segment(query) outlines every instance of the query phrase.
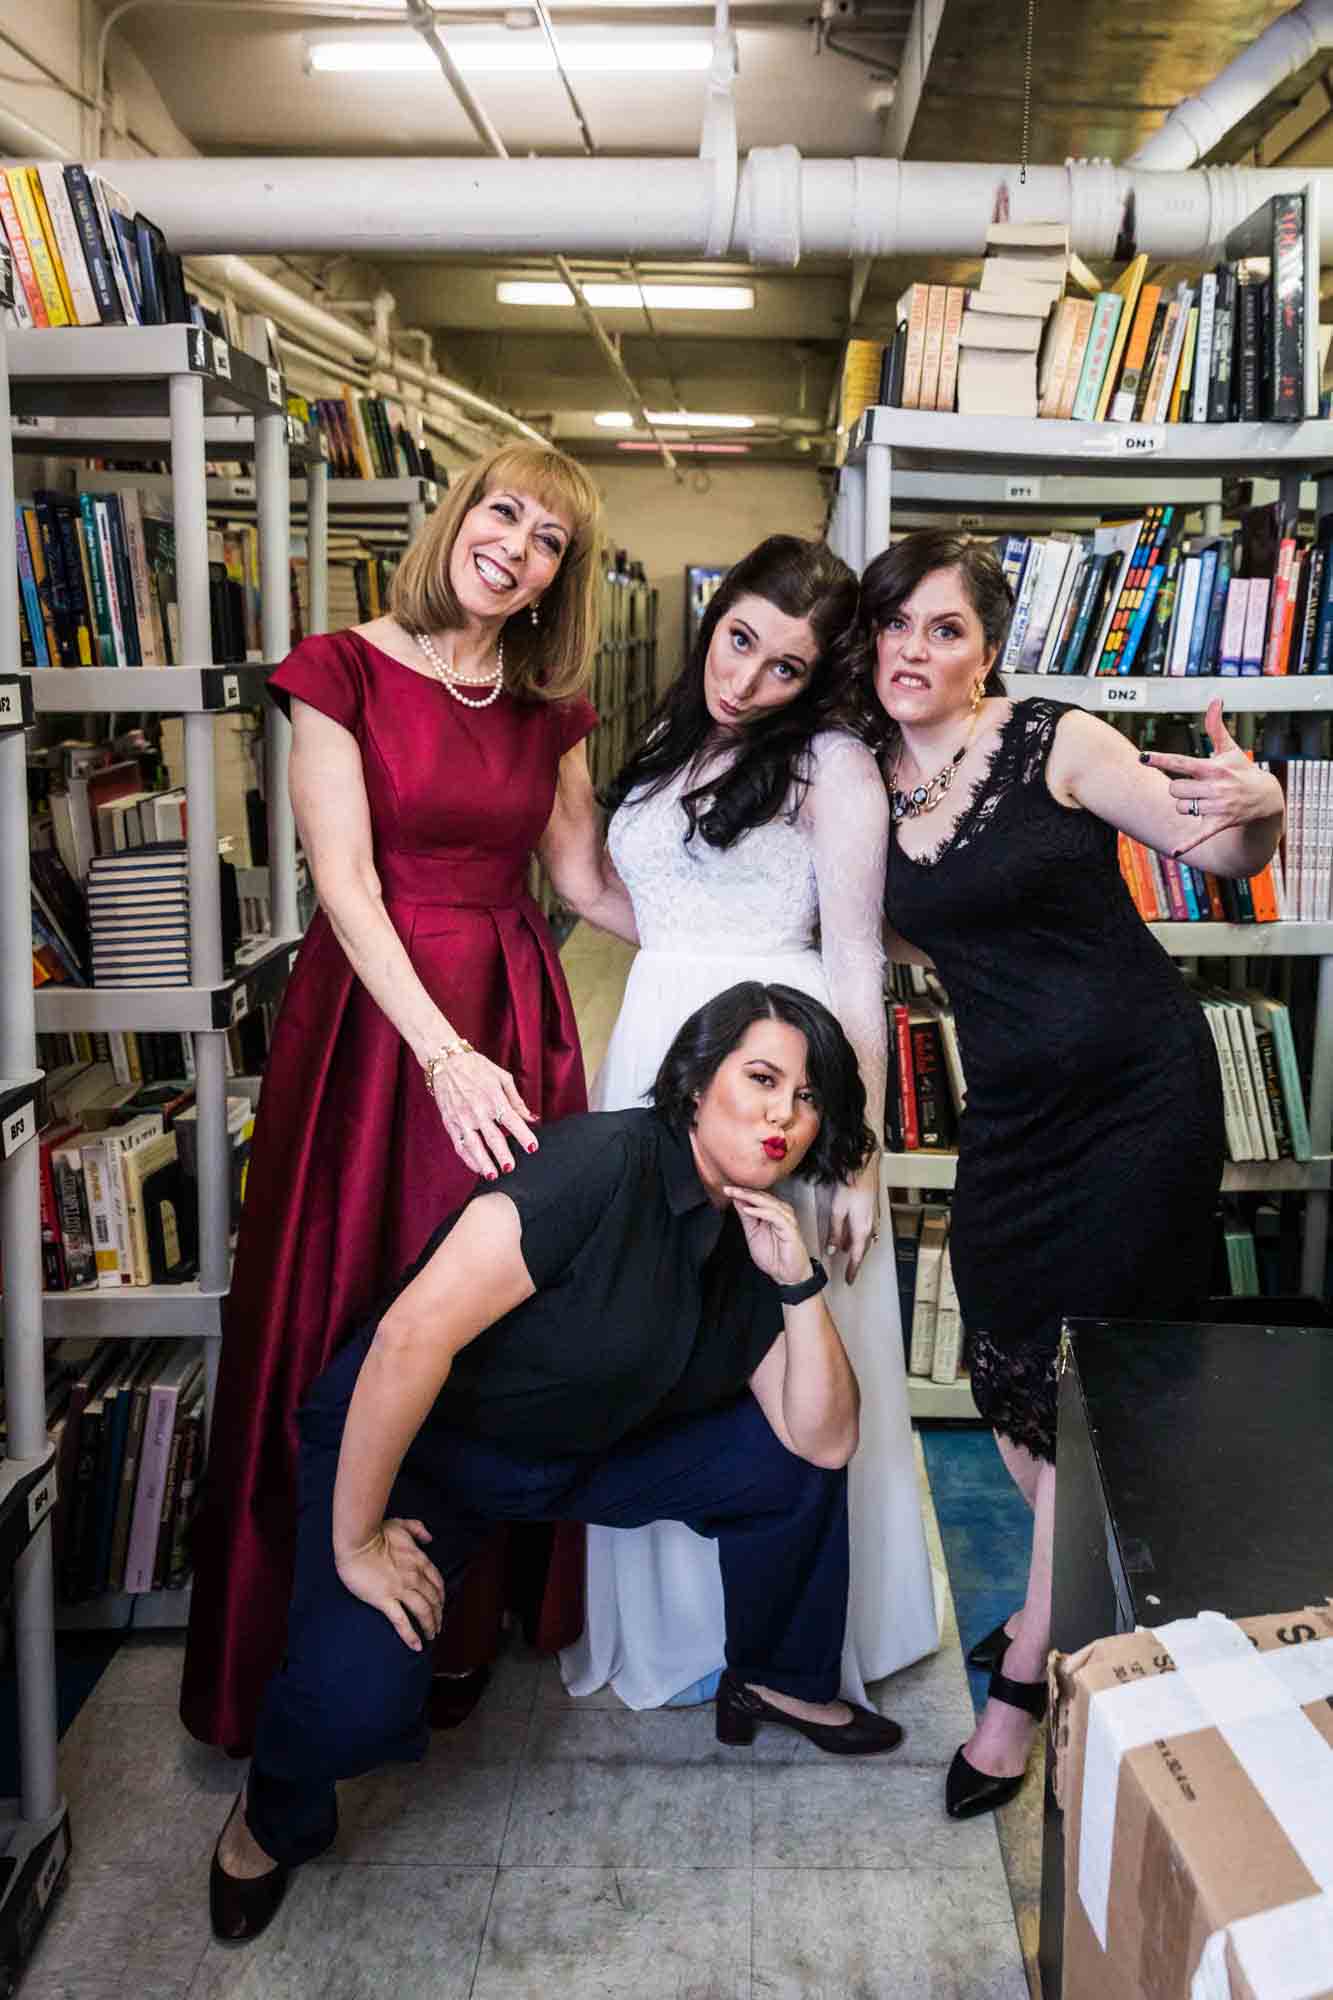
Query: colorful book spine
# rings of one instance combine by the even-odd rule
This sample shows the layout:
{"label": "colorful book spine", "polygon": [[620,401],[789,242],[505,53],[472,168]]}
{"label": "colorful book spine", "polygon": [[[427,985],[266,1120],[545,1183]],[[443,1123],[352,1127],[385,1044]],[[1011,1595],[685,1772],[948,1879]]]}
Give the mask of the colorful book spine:
{"label": "colorful book spine", "polygon": [[35,271],[6,174],[0,171],[0,214],[23,298],[33,327],[46,328],[50,323],[45,302]]}
{"label": "colorful book spine", "polygon": [[1075,421],[1091,421],[1095,419],[1098,399],[1109,361],[1111,348],[1124,301],[1112,291],[1102,291],[1094,302],[1093,324],[1075,394],[1072,415]]}
{"label": "colorful book spine", "polygon": [[48,244],[43,233],[26,170],[12,166],[3,171],[18,217],[46,314],[46,324],[55,327],[69,326],[70,316],[65,305]]}

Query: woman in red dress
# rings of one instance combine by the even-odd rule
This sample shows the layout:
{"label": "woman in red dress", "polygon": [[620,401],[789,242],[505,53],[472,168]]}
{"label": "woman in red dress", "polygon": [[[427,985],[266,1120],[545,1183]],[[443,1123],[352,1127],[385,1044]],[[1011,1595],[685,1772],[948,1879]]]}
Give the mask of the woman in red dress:
{"label": "woman in red dress", "polygon": [[[581,467],[554,450],[507,446],[469,470],[409,550],[395,577],[389,617],[299,644],[269,683],[293,718],[290,794],[321,904],[302,945],[274,1032],[256,1127],[216,1391],[206,1492],[194,1539],[195,1579],[180,1712],[193,1734],[238,1754],[249,1748],[257,1700],[282,1651],[295,1533],[296,1408],[341,1338],[477,1182],[509,1172],[516,1148],[539,1144],[533,1124],[585,1110],[585,1077],[568,993],[548,925],[525,889],[529,860],[537,852],[563,899],[582,916],[634,941],[632,907],[605,858],[584,748],[597,714],[579,694],[596,640],[600,504]],[[438,1668],[476,1669],[493,1653],[503,1599],[502,1552],[492,1550],[454,1607]],[[577,1559],[553,1565],[540,1601],[539,1644],[568,1644],[580,1626]]]}

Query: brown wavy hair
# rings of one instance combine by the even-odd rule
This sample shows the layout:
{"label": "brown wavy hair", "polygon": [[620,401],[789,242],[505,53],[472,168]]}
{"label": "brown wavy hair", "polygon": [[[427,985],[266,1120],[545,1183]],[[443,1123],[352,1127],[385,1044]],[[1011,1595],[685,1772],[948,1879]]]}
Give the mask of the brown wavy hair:
{"label": "brown wavy hair", "polygon": [[461,474],[404,555],[390,585],[389,614],[407,631],[454,630],[463,623],[463,615],[449,581],[449,560],[463,517],[489,493],[502,488],[526,494],[570,521],[571,537],[558,570],[542,596],[538,623],[534,626],[527,606],[507,621],[503,629],[506,690],[520,697],[554,701],[575,694],[589,678],[598,637],[601,575],[597,555],[604,534],[600,495],[583,466],[554,448],[520,441],[500,447]]}
{"label": "brown wavy hair", "polygon": [[861,580],[858,622],[869,665],[866,693],[869,716],[882,738],[892,728],[874,693],[874,666],[877,635],[888,620],[928,576],[943,569],[958,572],[967,601],[981,623],[984,641],[993,656],[984,684],[985,695],[1006,697],[1008,691],[998,665],[1014,609],[1014,597],[998,559],[988,546],[949,529],[932,528],[910,533],[871,561]]}

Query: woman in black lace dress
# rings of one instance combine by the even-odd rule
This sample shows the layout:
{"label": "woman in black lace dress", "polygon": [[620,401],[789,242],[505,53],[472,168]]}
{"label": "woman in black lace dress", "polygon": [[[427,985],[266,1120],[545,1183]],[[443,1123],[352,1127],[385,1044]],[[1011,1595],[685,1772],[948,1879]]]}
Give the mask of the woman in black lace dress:
{"label": "woman in black lace dress", "polygon": [[1008,700],[995,666],[1013,605],[1001,568],[988,550],[942,530],[912,535],[870,564],[863,579],[862,614],[875,655],[874,690],[885,721],[884,766],[894,812],[885,904],[898,955],[934,963],[951,996],[967,1084],[950,1242],[977,1403],[1035,1517],[1027,1601],[981,1648],[993,1672],[989,1703],[950,1771],[946,1806],[955,1818],[990,1809],[1018,1790],[1045,1691],[1055,1470],[1055,1361],[1062,1316],[1190,1318],[1207,1291],[1214,1206],[1225,1152],[1217,1056],[1198,1003],[1137,914],[1117,867],[1117,831],[1224,876],[1250,876],[1271,858],[1283,826],[1281,788],[1251,763],[1223,728],[1220,702],[1209,710],[1210,759],[1139,754],[1102,720],[1053,699]]}

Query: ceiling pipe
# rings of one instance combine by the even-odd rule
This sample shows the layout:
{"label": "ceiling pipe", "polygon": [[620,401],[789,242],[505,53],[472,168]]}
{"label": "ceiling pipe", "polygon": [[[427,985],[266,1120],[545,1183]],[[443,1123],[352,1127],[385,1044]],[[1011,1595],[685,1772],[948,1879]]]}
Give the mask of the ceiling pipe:
{"label": "ceiling pipe", "polygon": [[331,312],[294,292],[238,256],[223,255],[192,258],[192,266],[218,291],[228,293],[249,308],[284,322],[291,330],[369,365],[389,366],[400,378],[437,395],[494,425],[500,425],[540,445],[548,442],[541,432],[470,389],[396,354],[389,357],[373,336],[339,321]]}
{"label": "ceiling pipe", "polygon": [[[375,341],[238,256],[225,254],[192,258],[192,270],[222,293],[296,331],[301,329],[313,340],[340,355],[391,368],[416,388],[475,413],[486,424],[508,430],[544,446],[550,441],[539,431],[516,416],[427,366],[420,368],[376,345]],[[0,146],[10,158],[68,160],[75,156],[52,135],[0,107]],[[118,185],[124,169],[138,164],[126,159],[102,163],[101,171]],[[193,164],[188,158],[148,162],[167,169]]]}
{"label": "ceiling pipe", "polygon": [[[507,165],[513,164],[503,141],[484,108],[461,73],[439,31],[428,0],[405,0],[409,19],[434,56],[482,145],[495,159]],[[580,282],[565,257],[552,254],[551,263],[573,297],[575,306],[612,372],[629,399],[631,410],[654,439],[666,467],[676,472],[676,462],[668,445],[651,423],[641,392],[624,364],[618,349],[590,304]]]}
{"label": "ceiling pipe", "polygon": [[1188,169],[1212,150],[1283,83],[1323,51],[1333,47],[1333,0],[1307,0],[1271,24],[1204,89],[1183,101],[1168,116],[1162,127],[1129,157],[1128,165],[1161,171]]}
{"label": "ceiling pipe", "polygon": [[[546,255],[558,244],[568,256],[703,258],[708,240],[715,188],[711,162],[676,159],[213,158],[107,162],[103,169],[137,207],[154,216],[175,248],[192,255],[218,251],[472,256],[485,259]],[[1018,165],[895,161],[886,159],[803,160],[795,147],[752,150],[743,165],[729,255],[792,268],[804,257],[981,256],[994,217],[1068,222],[1072,247],[1086,258],[1106,260],[1141,250],[1163,260],[1210,262],[1238,222],[1292,182],[1292,170],[1225,167],[1163,173],[1082,161],[1029,169],[1021,183]],[[1324,260],[1333,264],[1333,170],[1300,170],[1301,181],[1322,185],[1321,226]]]}

